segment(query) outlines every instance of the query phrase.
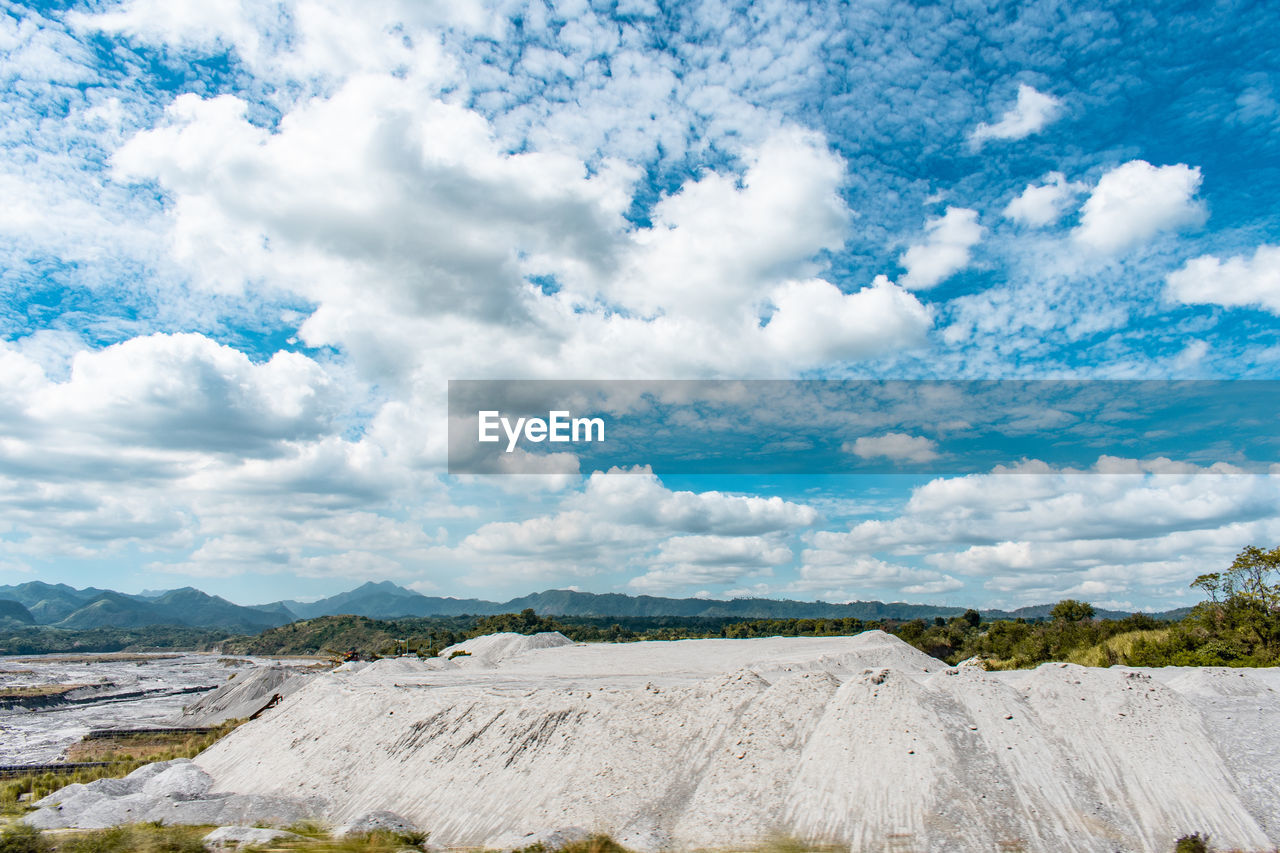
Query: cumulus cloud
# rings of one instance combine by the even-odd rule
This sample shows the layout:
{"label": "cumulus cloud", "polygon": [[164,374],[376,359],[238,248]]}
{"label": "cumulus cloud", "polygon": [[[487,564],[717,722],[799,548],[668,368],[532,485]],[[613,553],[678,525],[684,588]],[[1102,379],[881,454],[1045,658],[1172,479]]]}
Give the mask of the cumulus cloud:
{"label": "cumulus cloud", "polygon": [[1018,140],[1039,132],[1059,115],[1062,107],[1061,99],[1040,92],[1030,85],[1019,84],[1016,102],[995,124],[980,123],[970,135],[970,145],[976,149],[992,140]]}
{"label": "cumulus cloud", "polygon": [[649,590],[734,582],[737,577],[752,576],[790,559],[791,551],[779,537],[813,524],[819,516],[814,508],[775,497],[766,498],[709,491],[670,490],[646,468],[628,472],[616,470],[593,473],[578,492],[565,496],[556,511],[516,521],[489,522],[481,525],[452,548],[441,548],[434,559],[467,567],[476,583],[514,577],[541,582],[597,574],[626,567],[645,569],[646,579],[638,583]]}
{"label": "cumulus cloud", "polygon": [[[447,357],[471,374],[591,375],[604,363],[648,363],[665,375],[701,375],[739,371],[782,374],[833,359],[860,359],[918,344],[931,319],[918,300],[886,281],[848,294],[818,277],[820,253],[841,247],[852,214],[839,194],[845,167],[817,133],[782,128],[742,155],[740,171],[712,172],[688,181],[654,206],[650,227],[634,229],[624,219],[638,171],[611,159],[589,169],[585,161],[561,153],[505,151],[488,120],[392,74],[365,74],[297,106],[271,132],[248,121],[246,102],[233,96],[177,98],[167,111],[167,125],[135,135],[113,158],[119,178],[156,181],[176,198],[170,212],[173,253],[210,289],[239,294],[252,284],[303,297],[317,305],[300,329],[308,344],[342,347],[372,379],[405,381],[417,368]],[[963,239],[952,218],[937,233],[943,242]],[[799,325],[820,320],[818,335],[796,335]],[[530,283],[534,279],[556,281],[552,293]],[[473,341],[493,339],[505,345],[476,347]]]}
{"label": "cumulus cloud", "polygon": [[1005,217],[1021,224],[1034,227],[1042,227],[1056,223],[1060,219],[1076,196],[1087,188],[1083,183],[1068,182],[1062,172],[1050,172],[1042,178],[1040,184],[1028,184],[1020,195],[1011,200],[1002,213]]}
{"label": "cumulus cloud", "polygon": [[913,436],[902,433],[888,433],[880,436],[862,436],[851,442],[845,442],[841,448],[843,452],[850,453],[865,459],[883,459],[923,463],[939,458],[936,441],[922,436]]}
{"label": "cumulus cloud", "polygon": [[616,163],[589,177],[582,162],[557,154],[502,152],[485,121],[473,112],[438,100],[420,100],[421,92],[393,75],[354,78],[330,97],[314,99],[289,113],[274,134],[247,121],[247,103],[229,94],[209,99],[184,94],[167,109],[168,125],[136,135],[113,158],[121,178],[155,180],[178,197],[172,211],[174,252],[212,287],[240,289],[257,278],[319,302],[348,306],[375,288],[383,308],[416,316],[444,312],[495,320],[518,317],[524,284],[515,256],[530,255],[551,271],[570,261],[586,265],[606,263],[634,172]]}
{"label": "cumulus cloud", "polygon": [[662,543],[653,562],[645,572],[631,579],[627,584],[634,589],[648,593],[664,593],[711,585],[737,584],[747,579],[772,575],[772,567],[791,561],[793,554],[790,548],[777,540],[765,537],[730,537],[702,535],[673,537]]}
{"label": "cumulus cloud", "polygon": [[1146,241],[1158,233],[1200,223],[1208,216],[1204,203],[1195,198],[1202,179],[1199,168],[1180,164],[1156,167],[1144,160],[1133,160],[1116,167],[1103,175],[1082,207],[1080,224],[1073,230],[1073,237],[1079,245],[1098,253],[1114,253]]}
{"label": "cumulus cloud", "polygon": [[[920,293],[968,265],[982,231],[973,212],[958,207],[931,221],[903,258],[907,276],[892,284],[884,247],[915,226],[917,178],[892,162],[940,163],[976,121],[971,79],[958,72],[975,19],[897,5],[849,12],[832,4],[773,4],[744,19],[714,4],[689,7],[676,29],[641,3],[619,10],[537,3],[388,0],[352,8],[336,0],[211,0],[203,5],[127,0],[44,14],[19,5],[0,18],[7,128],[0,153],[0,263],[19,294],[0,316],[7,337],[29,336],[0,352],[0,525],[27,557],[71,552],[89,559],[112,548],[173,549],[182,572],[293,572],[306,577],[413,576],[412,566],[504,566],[518,579],[553,579],[595,537],[606,544],[581,570],[602,573],[617,559],[631,571],[783,573],[786,562],[723,567],[690,544],[662,552],[664,537],[761,538],[761,554],[815,522],[811,507],[768,497],[671,490],[632,474],[628,486],[560,478],[559,506],[522,508],[528,489],[449,483],[482,494],[481,506],[456,506],[431,472],[442,465],[443,376],[789,376],[854,371],[1048,370],[1039,353],[1121,325],[1143,285],[1104,307],[1077,281],[1045,281],[1041,261],[1013,271],[1022,288],[934,306]],[[1160,213],[1108,203],[1105,175],[1083,217],[1076,247],[1178,226],[1177,197]],[[975,148],[1043,131],[1064,105],[1027,85],[969,135]],[[1005,216],[1028,225],[1057,222],[1079,188],[1051,172],[1009,204]],[[1266,84],[1247,76],[1234,91],[1237,121],[1266,125]],[[995,159],[968,158],[965,193],[978,197],[983,181],[1031,180]],[[952,582],[894,555],[896,594]],[[901,354],[927,341],[936,314],[974,349]],[[988,36],[1014,52],[1030,47],[1024,13]],[[1065,175],[1088,169],[1088,153],[1063,152]],[[859,50],[843,52],[831,34],[857,31]],[[288,338],[324,356],[276,352]],[[439,517],[457,521],[447,540],[432,532]],[[153,336],[155,330],[202,330],[196,338]],[[1150,47],[1140,41],[1122,48],[1135,63]],[[1108,349],[1110,369],[1140,369]],[[337,523],[348,512],[369,512],[356,524]],[[1009,259],[998,238],[986,256]],[[845,96],[831,98],[831,67]]]}
{"label": "cumulus cloud", "polygon": [[414,563],[428,558],[435,540],[418,525],[367,512],[350,511],[323,518],[297,519],[267,514],[255,522],[242,517],[219,516],[205,525],[206,538],[183,560],[152,566],[163,571],[199,577],[223,577],[232,575],[288,573],[309,579],[330,577],[368,579],[406,578],[414,576]]}
{"label": "cumulus cloud", "polygon": [[913,290],[931,288],[968,266],[971,258],[971,250],[982,238],[985,229],[978,224],[976,211],[966,208],[948,207],[942,217],[929,218],[925,226],[925,242],[911,245],[898,261],[907,269],[902,281],[903,286]]}
{"label": "cumulus cloud", "polygon": [[973,578],[990,591],[1009,594],[1012,602],[1025,603],[1063,595],[1087,581],[1105,583],[1108,595],[1133,594],[1175,602],[1185,599],[1187,583],[1207,565],[1222,564],[1248,542],[1273,540],[1280,532],[1280,515],[1276,511],[1280,479],[1272,475],[1246,475],[1226,466],[1198,466],[1162,461],[1139,461],[1103,457],[1090,471],[1060,470],[1034,461],[994,474],[935,479],[915,489],[901,511],[886,518],[859,522],[846,531],[817,531],[808,536],[814,550],[848,555],[884,553],[921,560],[940,572]]}
{"label": "cumulus cloud", "polygon": [[1166,281],[1168,296],[1175,301],[1187,304],[1213,304],[1231,307],[1244,306],[1261,308],[1280,315],[1280,246],[1264,245],[1258,247],[1251,257],[1235,256],[1222,260],[1214,255],[1204,255],[1187,261],[1184,266],[1168,275]]}
{"label": "cumulus cloud", "polygon": [[51,376],[21,347],[0,343],[0,394],[4,440],[0,460],[0,532],[17,535],[5,547],[34,559],[98,559],[131,546],[143,553],[169,552],[169,559],[149,564],[152,571],[215,577],[282,572],[311,577],[358,574],[362,565],[399,577],[433,544],[422,523],[389,517],[408,511],[422,520],[460,514],[419,458],[392,444],[380,444],[376,424],[359,440],[336,435],[351,404],[346,377],[303,355],[282,351],[257,364],[240,351],[196,334],[154,334],[70,355],[65,377]]}
{"label": "cumulus cloud", "polygon": [[817,511],[809,506],[785,500],[776,496],[766,497],[730,494],[714,490],[702,492],[668,490],[647,468],[630,473],[616,471],[592,473],[580,495],[569,498],[568,505],[616,522],[684,533],[710,533],[722,535],[753,536],[808,526],[818,519]]}
{"label": "cumulus cloud", "polygon": [[73,358],[68,381],[48,384],[28,401],[27,415],[44,424],[76,424],[76,429],[113,442],[162,449],[199,450],[253,456],[274,451],[280,442],[316,438],[328,432],[344,393],[321,366],[306,356],[280,351],[264,364],[255,365],[242,353],[195,333],[138,337],[97,351],[82,351]]}
{"label": "cumulus cloud", "polygon": [[841,247],[851,213],[838,192],[844,177],[844,165],[818,135],[793,129],[776,134],[749,155],[742,175],[713,173],[685,183],[678,191],[656,204],[652,228],[638,231],[625,269],[600,285],[607,295],[632,310],[650,314],[665,312],[703,320],[756,303],[781,281],[806,277],[818,270],[813,257],[823,250]]}
{"label": "cumulus cloud", "polygon": [[844,293],[825,280],[792,281],[774,292],[772,300],[776,308],[763,331],[764,343],[777,358],[794,363],[809,365],[854,360],[897,349],[904,349],[922,342],[932,323],[932,313],[911,294],[882,276],[877,276],[872,285],[850,293]]}
{"label": "cumulus cloud", "polygon": [[803,551],[797,580],[786,588],[790,594],[808,594],[835,601],[865,600],[877,596],[895,597],[903,595],[937,595],[963,588],[963,582],[939,571],[889,562],[870,556],[837,549],[810,548]]}

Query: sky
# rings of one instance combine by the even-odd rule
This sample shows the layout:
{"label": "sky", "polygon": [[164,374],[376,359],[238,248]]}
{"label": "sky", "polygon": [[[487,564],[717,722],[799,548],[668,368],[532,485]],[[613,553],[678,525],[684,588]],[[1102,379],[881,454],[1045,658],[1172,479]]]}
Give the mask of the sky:
{"label": "sky", "polygon": [[[911,601],[1005,608],[1077,597],[1105,607],[1158,610],[1195,603],[1194,576],[1223,568],[1245,545],[1280,545],[1280,470],[1267,460],[1109,452],[1069,464],[1034,452],[984,471],[865,476],[676,473],[639,464],[532,477],[448,473],[447,381],[465,379],[1277,380],[1280,376],[1280,22],[1276,3],[858,3],[445,0],[0,3],[0,584],[41,580],[135,591],[192,585],[243,604],[328,595],[370,580],[391,580],[427,594],[503,599],[547,588],[689,596]],[[865,435],[867,454],[928,460],[928,437],[896,431]]]}

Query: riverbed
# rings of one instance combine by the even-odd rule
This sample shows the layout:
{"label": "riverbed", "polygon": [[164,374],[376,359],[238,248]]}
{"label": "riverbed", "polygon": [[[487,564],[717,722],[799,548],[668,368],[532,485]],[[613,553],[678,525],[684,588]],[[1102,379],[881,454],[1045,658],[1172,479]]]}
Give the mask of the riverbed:
{"label": "riverbed", "polygon": [[82,685],[54,699],[33,698],[0,709],[0,765],[51,763],[62,759],[66,750],[92,729],[164,726],[172,724],[184,706],[196,701],[200,695],[257,666],[282,663],[276,660],[191,653],[146,655],[57,655],[0,657],[0,696],[9,688],[41,688],[63,685]]}

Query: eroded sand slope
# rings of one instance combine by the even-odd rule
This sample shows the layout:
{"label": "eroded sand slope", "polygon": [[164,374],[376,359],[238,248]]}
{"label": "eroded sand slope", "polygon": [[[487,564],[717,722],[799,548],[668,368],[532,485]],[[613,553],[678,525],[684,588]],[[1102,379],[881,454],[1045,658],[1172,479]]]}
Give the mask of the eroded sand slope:
{"label": "eroded sand slope", "polygon": [[197,759],[225,792],[324,797],[335,824],[378,808],[404,814],[445,845],[492,844],[530,831],[572,826],[608,831],[632,847],[654,849],[747,844],[775,832],[848,844],[855,850],[1168,851],[1179,834],[1208,831],[1217,846],[1259,850],[1280,844],[1280,709],[1277,671],[1097,670],[1053,663],[1027,673],[988,673],[972,667],[951,668],[878,631],[849,638],[782,638],[575,646],[558,635],[484,637],[463,645],[473,654],[450,661],[389,660],[319,676],[258,720],[238,730]]}

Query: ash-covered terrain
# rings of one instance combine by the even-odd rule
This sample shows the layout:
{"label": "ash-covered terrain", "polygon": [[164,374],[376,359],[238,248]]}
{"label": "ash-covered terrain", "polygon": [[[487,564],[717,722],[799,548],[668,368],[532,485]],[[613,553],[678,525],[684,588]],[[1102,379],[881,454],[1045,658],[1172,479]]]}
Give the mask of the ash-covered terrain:
{"label": "ash-covered terrain", "polygon": [[[557,634],[487,636],[468,641],[433,660],[389,659],[308,677],[277,705],[172,774],[195,791],[177,806],[137,792],[118,797],[135,814],[227,814],[287,801],[336,826],[382,810],[404,817],[444,846],[517,846],[525,834],[582,829],[607,832],[629,847],[646,850],[734,847],[778,833],[865,850],[1169,851],[1178,835],[1208,832],[1217,847],[1268,851],[1280,842],[1280,670],[1086,668],[1052,663],[1030,671],[987,672],[977,666],[949,667],[882,632],[849,637],[574,644]],[[56,794],[30,819],[43,827],[75,824],[76,807],[58,812]],[[105,792],[77,793],[100,826],[116,814]]]}
{"label": "ash-covered terrain", "polygon": [[107,655],[55,655],[0,658],[0,765],[44,764],[60,761],[68,747],[78,742],[90,729],[212,725],[231,715],[208,714],[183,716],[183,709],[199,702],[202,695],[268,668],[275,662],[248,658],[223,658],[207,654]]}

